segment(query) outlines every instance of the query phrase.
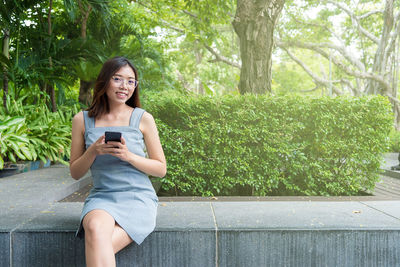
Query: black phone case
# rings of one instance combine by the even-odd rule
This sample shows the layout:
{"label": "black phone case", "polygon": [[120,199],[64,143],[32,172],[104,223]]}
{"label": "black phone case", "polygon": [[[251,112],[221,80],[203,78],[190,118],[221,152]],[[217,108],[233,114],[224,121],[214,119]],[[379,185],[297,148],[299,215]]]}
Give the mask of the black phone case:
{"label": "black phone case", "polygon": [[107,143],[109,141],[114,141],[121,142],[121,133],[119,132],[112,132],[106,131],[105,134],[105,143]]}

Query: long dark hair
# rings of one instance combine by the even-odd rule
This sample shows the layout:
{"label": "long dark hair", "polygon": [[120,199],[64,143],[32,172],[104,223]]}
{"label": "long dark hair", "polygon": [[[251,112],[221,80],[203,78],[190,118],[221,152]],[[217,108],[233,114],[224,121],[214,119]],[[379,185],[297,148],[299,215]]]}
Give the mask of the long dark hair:
{"label": "long dark hair", "polygon": [[[132,69],[135,75],[135,78],[138,82],[138,72],[134,66],[127,58],[118,56],[108,60],[104,63],[95,83],[92,103],[88,109],[89,113],[87,114],[91,117],[96,117],[101,115],[110,111],[108,99],[106,92],[110,82],[112,76],[122,67],[129,65]],[[139,96],[139,83],[134,91],[133,95],[127,100],[126,104],[133,108],[137,107],[141,107]]]}

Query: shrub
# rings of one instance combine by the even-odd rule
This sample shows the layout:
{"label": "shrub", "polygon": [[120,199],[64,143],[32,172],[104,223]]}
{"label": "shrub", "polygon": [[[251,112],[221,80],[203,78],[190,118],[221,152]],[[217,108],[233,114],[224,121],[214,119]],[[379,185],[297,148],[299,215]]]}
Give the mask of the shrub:
{"label": "shrub", "polygon": [[16,162],[17,158],[24,160],[26,159],[31,160],[33,159],[33,155],[31,151],[35,148],[30,143],[27,135],[27,129],[24,117],[17,117],[19,116],[11,117],[8,116],[0,119],[0,169],[3,169],[5,161]]}
{"label": "shrub", "polygon": [[390,141],[389,148],[388,152],[392,152],[399,153],[400,151],[400,132],[395,130],[396,129],[392,129],[389,136]]}
{"label": "shrub", "polygon": [[147,99],[145,107],[156,119],[162,144],[167,158],[168,174],[161,180],[163,189],[179,195],[228,195],[248,193],[254,195],[352,195],[372,189],[378,179],[382,155],[388,149],[388,137],[392,124],[392,115],[389,102],[382,96],[367,96],[359,98],[345,96],[332,98],[325,97],[315,98],[295,96],[278,97],[265,95],[259,96],[255,95],[212,97],[172,94],[167,92]]}
{"label": "shrub", "polygon": [[64,157],[68,158],[70,153],[71,131],[71,123],[72,117],[78,110],[78,106],[60,106],[58,112],[51,112],[46,105],[41,103],[36,105],[23,105],[23,98],[16,101],[8,99],[8,109],[7,113],[3,107],[0,108],[0,169],[3,168],[4,161],[16,162],[18,160],[35,160],[40,159],[45,162],[49,159],[54,162],[60,162],[66,164]]}

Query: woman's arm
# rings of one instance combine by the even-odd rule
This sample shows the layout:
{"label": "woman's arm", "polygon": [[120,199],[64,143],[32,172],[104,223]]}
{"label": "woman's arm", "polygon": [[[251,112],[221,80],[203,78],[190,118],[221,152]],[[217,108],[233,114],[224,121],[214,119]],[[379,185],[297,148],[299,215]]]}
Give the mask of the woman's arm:
{"label": "woman's arm", "polygon": [[153,117],[149,112],[145,112],[142,117],[139,127],[143,134],[149,158],[146,158],[135,155],[132,158],[130,163],[140,170],[153,176],[160,177],[165,177],[167,169],[165,156],[161,145],[156,124]]}
{"label": "woman's arm", "polygon": [[[89,169],[96,157],[96,152],[93,145],[86,150],[85,149],[85,144],[84,135],[85,129],[84,122],[83,113],[82,111],[75,115],[72,121],[72,138],[71,142],[70,165],[70,171],[72,178],[77,180],[81,178]],[[96,143],[100,143],[103,137],[103,136],[96,141]]]}

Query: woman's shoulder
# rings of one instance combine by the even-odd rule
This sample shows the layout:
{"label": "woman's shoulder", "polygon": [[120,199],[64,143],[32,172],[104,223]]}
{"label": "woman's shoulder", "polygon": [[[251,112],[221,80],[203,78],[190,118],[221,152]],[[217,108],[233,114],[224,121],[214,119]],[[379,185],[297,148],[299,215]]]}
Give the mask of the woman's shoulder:
{"label": "woman's shoulder", "polygon": [[152,122],[153,121],[154,123],[154,119],[152,115],[153,114],[151,114],[145,110],[141,109],[143,110],[142,121],[146,123]]}
{"label": "woman's shoulder", "polygon": [[134,107],[136,108],[132,108],[132,110],[138,112],[138,111],[141,112],[146,112],[146,110],[141,107]]}
{"label": "woman's shoulder", "polygon": [[72,120],[72,127],[81,131],[79,132],[84,132],[85,130],[84,112],[82,111],[81,111],[74,115],[74,116]]}
{"label": "woman's shoulder", "polygon": [[84,113],[85,112],[81,111],[76,114],[74,116],[72,120],[74,123],[74,121],[77,122],[84,122]]}
{"label": "woman's shoulder", "polygon": [[142,116],[141,119],[140,123],[139,128],[142,132],[144,134],[155,127],[155,121],[153,115],[146,111],[144,111]]}
{"label": "woman's shoulder", "polygon": [[152,119],[154,120],[152,115],[144,109],[140,107],[135,107],[133,111],[134,112],[139,116],[140,120],[140,122],[148,122],[152,120]]}

